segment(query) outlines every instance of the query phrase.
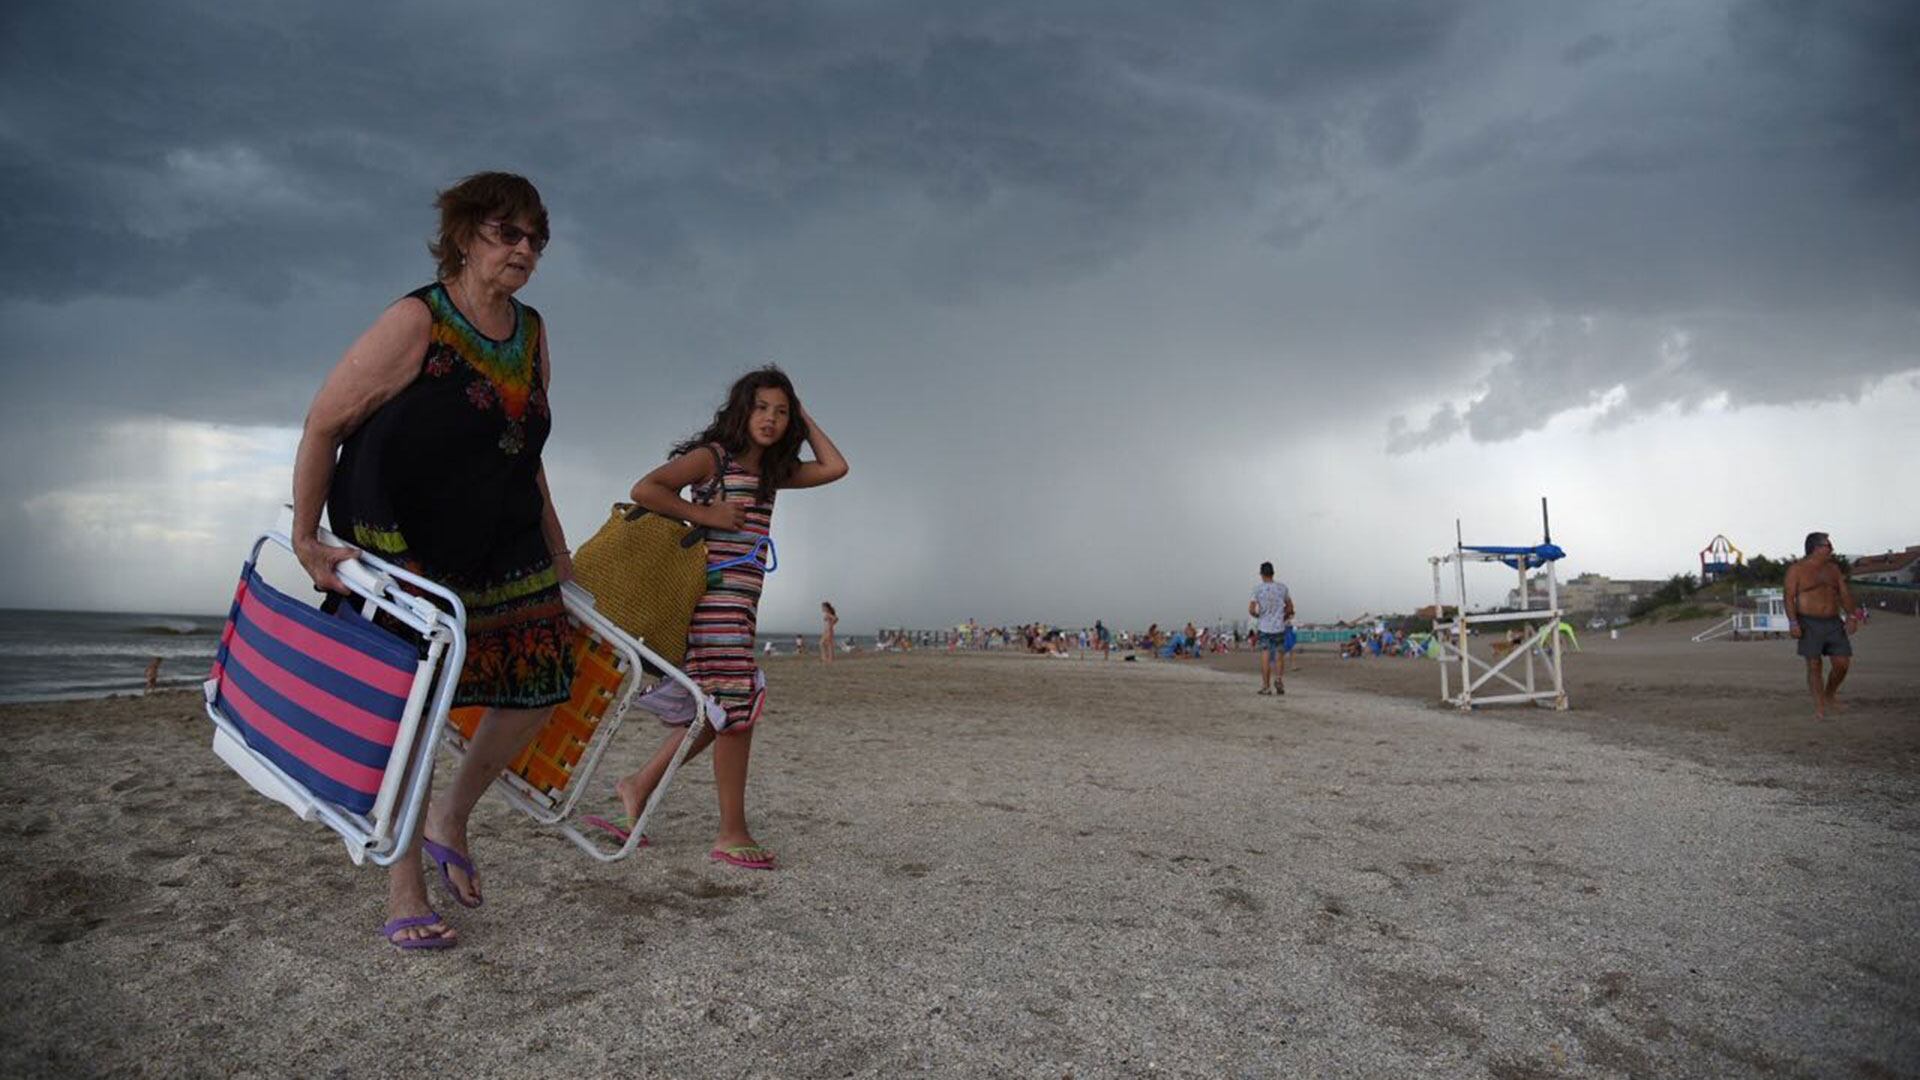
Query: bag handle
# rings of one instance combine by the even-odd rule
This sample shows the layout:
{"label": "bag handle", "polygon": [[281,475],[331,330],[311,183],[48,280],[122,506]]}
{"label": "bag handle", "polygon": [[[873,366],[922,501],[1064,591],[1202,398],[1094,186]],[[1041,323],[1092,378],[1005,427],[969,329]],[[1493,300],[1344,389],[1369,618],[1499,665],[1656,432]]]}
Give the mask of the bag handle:
{"label": "bag handle", "polygon": [[[717,494],[723,492],[724,479],[731,456],[721,443],[706,444],[714,455],[716,468],[714,474],[693,490],[694,501],[701,505],[710,505]],[[690,524],[689,532],[680,541],[681,548],[690,548],[706,539],[711,529],[705,526],[694,526]],[[623,519],[629,522],[635,521],[651,512],[635,503],[626,512]]]}
{"label": "bag handle", "polygon": [[[705,526],[690,526],[686,535],[679,540],[680,547],[689,549],[707,539],[710,529]],[[614,506],[617,513],[623,505],[627,507],[622,515],[624,521],[633,522],[652,512],[642,506],[618,503]]]}
{"label": "bag handle", "polygon": [[715,442],[705,446],[713,453],[715,460],[715,471],[703,484],[697,485],[691,493],[697,502],[703,505],[711,505],[716,498],[724,499],[725,476],[731,463],[731,455],[723,444]]}

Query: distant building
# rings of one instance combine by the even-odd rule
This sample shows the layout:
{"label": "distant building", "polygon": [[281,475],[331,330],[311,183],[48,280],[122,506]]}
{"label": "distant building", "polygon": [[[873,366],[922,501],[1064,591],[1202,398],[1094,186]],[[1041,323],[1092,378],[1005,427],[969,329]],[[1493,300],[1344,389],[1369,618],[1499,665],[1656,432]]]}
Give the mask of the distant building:
{"label": "distant building", "polygon": [[1852,561],[1850,577],[1853,581],[1881,584],[1902,585],[1920,584],[1920,545],[1913,545],[1900,552],[1889,552],[1878,555],[1857,556]]}
{"label": "distant building", "polygon": [[[1561,607],[1568,612],[1588,612],[1602,616],[1625,615],[1640,598],[1659,589],[1665,582],[1650,580],[1614,580],[1589,571],[1563,583],[1558,590]],[[1547,600],[1544,576],[1536,575],[1528,580],[1528,607],[1544,607]],[[1515,609],[1522,608],[1520,589],[1508,590],[1507,607]]]}

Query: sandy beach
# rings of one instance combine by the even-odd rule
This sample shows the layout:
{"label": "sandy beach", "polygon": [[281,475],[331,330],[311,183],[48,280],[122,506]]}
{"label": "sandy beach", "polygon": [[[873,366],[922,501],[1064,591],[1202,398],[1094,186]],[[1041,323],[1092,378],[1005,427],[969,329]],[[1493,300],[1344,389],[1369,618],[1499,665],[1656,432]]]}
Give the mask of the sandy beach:
{"label": "sandy beach", "polygon": [[[279,1075],[994,1076],[1892,1077],[1920,1072],[1920,624],[1885,617],[1860,636],[1848,711],[1814,725],[1799,665],[1784,642],[1688,644],[1684,625],[1586,639],[1568,667],[1573,711],[1439,709],[1431,663],[1307,655],[1280,699],[1255,696],[1246,655],[1184,663],[934,653],[768,663],[773,698],[756,746],[750,797],[757,835],[781,852],[781,870],[756,874],[707,862],[716,811],[704,760],[677,785],[639,858],[603,867],[490,798],[473,819],[488,904],[477,912],[442,903],[463,941],[446,954],[400,954],[381,942],[383,874],[351,865],[333,835],[257,797],[214,758],[196,698],[188,693],[0,708],[8,750],[0,767],[0,908],[10,977],[0,984],[0,1074]],[[630,761],[657,736],[636,722],[623,752]]]}

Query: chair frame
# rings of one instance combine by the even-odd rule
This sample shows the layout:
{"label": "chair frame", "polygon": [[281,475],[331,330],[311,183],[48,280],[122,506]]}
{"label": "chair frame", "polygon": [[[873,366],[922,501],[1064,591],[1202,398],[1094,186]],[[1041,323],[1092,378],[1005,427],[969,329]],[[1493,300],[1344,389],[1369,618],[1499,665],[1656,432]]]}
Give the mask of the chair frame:
{"label": "chair frame", "polygon": [[[611,647],[619,658],[624,677],[571,774],[565,794],[551,807],[529,795],[527,783],[510,769],[503,769],[493,786],[494,792],[509,805],[543,825],[554,827],[577,847],[600,862],[622,861],[636,852],[646,824],[660,803],[703,729],[712,725],[710,711],[717,707],[691,677],[647,646],[644,640],[628,634],[595,608],[592,595],[575,583],[562,583],[561,592],[568,612],[581,632],[591,633]],[[581,830],[571,819],[642,684],[645,661],[663,673],[661,678],[680,683],[701,706],[625,841],[614,847]],[[456,758],[465,754],[465,738],[449,729],[444,745]]]}
{"label": "chair frame", "polygon": [[[218,682],[210,678],[204,686],[207,713],[214,726],[214,752],[260,793],[284,804],[304,821],[319,821],[339,834],[354,864],[393,865],[411,848],[431,789],[433,748],[444,731],[465,658],[465,609],[459,597],[445,587],[364,552],[334,568],[338,577],[360,599],[363,612],[370,606],[387,614],[426,640],[428,654],[420,662],[372,813],[362,815],[321,798],[248,744],[240,727],[215,704]],[[283,513],[280,523],[255,537],[246,565],[251,569],[269,544],[293,554],[290,513]],[[329,546],[349,546],[323,529],[318,537]]]}

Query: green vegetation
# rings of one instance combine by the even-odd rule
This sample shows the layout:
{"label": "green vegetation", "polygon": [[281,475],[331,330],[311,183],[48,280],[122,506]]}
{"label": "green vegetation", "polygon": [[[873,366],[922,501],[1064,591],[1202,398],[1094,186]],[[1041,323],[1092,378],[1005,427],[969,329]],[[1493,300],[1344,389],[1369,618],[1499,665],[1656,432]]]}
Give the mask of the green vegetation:
{"label": "green vegetation", "polygon": [[[1787,569],[1799,559],[1793,557],[1771,558],[1762,554],[1753,556],[1744,565],[1736,565],[1726,579],[1737,583],[1744,588],[1774,586],[1783,585]],[[1834,560],[1844,575],[1851,573],[1851,563],[1846,557],[1835,554]]]}
{"label": "green vegetation", "polygon": [[1676,606],[1658,613],[1661,618],[1670,622],[1711,618],[1725,616],[1724,608],[1718,605],[1710,606],[1689,603]]}
{"label": "green vegetation", "polygon": [[1701,588],[1697,579],[1693,574],[1679,574],[1672,577],[1658,589],[1637,601],[1629,611],[1630,618],[1639,619],[1662,607],[1678,604],[1690,597]]}
{"label": "green vegetation", "polygon": [[[1782,586],[1788,569],[1797,558],[1772,558],[1759,553],[1710,584],[1702,585],[1694,574],[1676,574],[1658,589],[1637,601],[1629,611],[1630,618],[1637,620],[1651,616],[1656,619],[1698,618],[1720,613],[1714,609],[1699,607],[1699,601],[1732,607],[1747,589]],[[1842,557],[1834,556],[1843,574],[1850,572],[1850,563]]]}

